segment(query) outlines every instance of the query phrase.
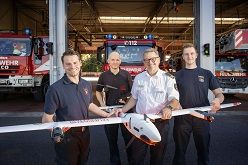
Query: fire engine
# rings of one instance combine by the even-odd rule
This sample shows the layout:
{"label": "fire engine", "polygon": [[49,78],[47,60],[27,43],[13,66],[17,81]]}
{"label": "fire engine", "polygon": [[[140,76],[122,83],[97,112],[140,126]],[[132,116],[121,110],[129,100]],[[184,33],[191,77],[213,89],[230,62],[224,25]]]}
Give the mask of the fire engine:
{"label": "fire engine", "polygon": [[223,90],[223,93],[233,94],[240,93],[248,93],[248,73],[247,75],[248,69],[248,54],[246,53],[239,52],[237,53],[232,53],[216,54],[215,67],[215,74],[219,81],[220,85]]}
{"label": "fire engine", "polygon": [[248,29],[237,29],[228,34],[223,35],[220,39],[218,43],[219,47],[219,49],[216,53],[215,64],[215,73],[220,83],[221,88],[223,89],[223,93],[231,94],[242,93],[248,93]]}
{"label": "fire engine", "polygon": [[97,48],[97,58],[99,62],[103,63],[103,69],[101,70],[105,71],[109,69],[109,64],[108,66],[107,60],[109,55],[112,51],[116,51],[120,54],[122,61],[120,68],[129,72],[131,75],[133,77],[139,73],[145,70],[145,69],[143,65],[143,54],[146,49],[151,48],[157,48],[159,55],[161,59],[161,68],[163,65],[164,57],[163,52],[161,47],[156,46],[156,43],[151,34],[146,35],[142,38],[138,36],[128,36],[118,37],[114,35],[109,34],[105,37],[106,39],[103,46]]}
{"label": "fire engine", "polygon": [[46,48],[46,44],[48,41],[48,37],[31,37],[28,35],[22,35],[7,33],[9,34],[0,34],[0,98],[6,97],[6,94],[16,91],[29,91],[33,93],[34,99],[41,102],[44,98],[45,93],[49,85],[49,56],[45,53]]}
{"label": "fire engine", "polygon": [[[248,94],[248,29],[238,29],[224,36],[219,39],[216,45],[215,60],[215,75],[218,79],[224,94],[234,94],[241,93]],[[181,57],[182,53],[181,51],[171,56],[168,62],[171,68],[175,72],[185,66]]]}

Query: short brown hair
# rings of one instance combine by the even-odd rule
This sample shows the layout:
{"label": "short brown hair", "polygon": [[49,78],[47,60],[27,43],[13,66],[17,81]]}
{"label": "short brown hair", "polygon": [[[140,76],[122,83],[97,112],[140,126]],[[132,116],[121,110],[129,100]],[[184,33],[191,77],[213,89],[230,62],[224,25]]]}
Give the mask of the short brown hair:
{"label": "short brown hair", "polygon": [[194,48],[197,53],[197,51],[194,45],[195,44],[189,43],[185,43],[184,45],[183,43],[182,50],[183,51],[185,50],[183,49],[190,48]]}
{"label": "short brown hair", "polygon": [[63,53],[63,54],[61,58],[62,64],[64,61],[64,57],[67,56],[73,56],[74,55],[78,56],[79,61],[80,59],[80,54],[76,51],[72,50],[74,49],[69,49],[67,50]]}

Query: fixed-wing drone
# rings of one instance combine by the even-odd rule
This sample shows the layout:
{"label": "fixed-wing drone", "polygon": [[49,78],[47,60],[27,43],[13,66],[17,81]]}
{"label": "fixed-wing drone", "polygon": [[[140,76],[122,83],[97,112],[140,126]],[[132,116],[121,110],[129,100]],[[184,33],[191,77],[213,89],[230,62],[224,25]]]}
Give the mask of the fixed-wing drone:
{"label": "fixed-wing drone", "polygon": [[[155,126],[152,122],[153,120],[161,118],[161,115],[151,114],[124,113],[119,117],[100,118],[81,120],[66,121],[58,122],[42,123],[30,124],[10,126],[6,126],[0,127],[0,133],[20,132],[25,131],[52,129],[56,130],[57,128],[62,131],[62,128],[71,127],[76,127],[89,126],[100,125],[120,123],[124,123],[125,127],[136,137],[140,139],[146,143],[150,145],[155,145],[156,143],[161,141],[161,137],[159,132]],[[172,111],[172,116],[177,116],[181,115],[190,114],[196,111],[200,111],[202,112],[211,110],[211,106],[203,106],[205,107],[200,107],[177,110]],[[236,106],[242,104],[239,102],[235,103],[223,104],[222,103],[221,108],[226,108]],[[122,106],[109,106],[105,107],[101,107],[101,109],[108,109],[119,108]]]}

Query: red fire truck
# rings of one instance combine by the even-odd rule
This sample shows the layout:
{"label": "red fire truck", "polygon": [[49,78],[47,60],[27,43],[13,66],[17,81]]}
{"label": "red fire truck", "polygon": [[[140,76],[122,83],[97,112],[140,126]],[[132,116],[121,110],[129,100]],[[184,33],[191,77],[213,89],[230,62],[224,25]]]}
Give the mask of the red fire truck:
{"label": "red fire truck", "polygon": [[109,55],[112,51],[116,51],[120,53],[122,61],[121,65],[121,69],[128,71],[133,77],[144,70],[145,69],[143,65],[143,54],[146,49],[150,48],[154,48],[156,47],[159,53],[159,55],[161,59],[161,66],[163,66],[164,57],[163,52],[161,47],[156,46],[156,43],[151,34],[143,36],[142,39],[140,37],[136,36],[128,36],[118,37],[110,34],[105,36],[106,39],[103,46],[97,48],[97,58],[99,62],[103,63],[103,71],[105,71],[109,69],[109,64],[108,66],[107,60]]}
{"label": "red fire truck", "polygon": [[44,95],[49,85],[49,56],[45,55],[46,45],[48,41],[48,37],[31,37],[27,35],[5,34],[0,34],[0,98],[5,98],[8,93],[16,91],[28,91],[32,92],[35,100],[40,101],[44,100]]}
{"label": "red fire truck", "polygon": [[[223,91],[223,93],[227,94],[248,93],[248,53],[244,53],[240,52],[236,53],[224,53],[220,54],[216,52],[215,63],[215,75],[218,79],[221,87]],[[169,71],[173,74],[177,71],[184,67],[184,63],[181,57],[182,53],[183,52],[179,52],[176,54],[172,55],[172,56],[168,61],[170,67]]]}
{"label": "red fire truck", "polygon": [[215,67],[215,72],[216,76],[218,79],[221,87],[223,91],[223,93],[229,94],[244,93],[248,94],[248,53],[245,53],[239,52],[237,53],[232,53],[216,54]]}
{"label": "red fire truck", "polygon": [[242,93],[248,93],[248,29],[237,29],[222,36],[220,39],[218,43],[219,47],[218,51],[216,53],[215,64],[215,72],[216,76],[219,80],[222,90],[223,88],[223,93],[231,94]]}
{"label": "red fire truck", "polygon": [[[220,38],[220,40],[216,43],[217,47],[215,55],[215,74],[219,81],[220,85],[222,89],[224,94],[234,94],[241,93],[248,94],[248,29],[238,29],[234,31]],[[181,51],[171,56],[168,62],[171,68],[175,72],[185,66],[181,57],[182,53]]]}

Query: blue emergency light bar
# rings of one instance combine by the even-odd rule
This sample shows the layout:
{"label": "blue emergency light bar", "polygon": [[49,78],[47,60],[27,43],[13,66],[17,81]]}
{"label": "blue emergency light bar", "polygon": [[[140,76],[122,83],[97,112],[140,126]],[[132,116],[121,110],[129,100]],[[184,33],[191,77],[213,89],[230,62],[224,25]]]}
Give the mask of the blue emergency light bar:
{"label": "blue emergency light bar", "polygon": [[[121,36],[118,38],[123,39],[154,39],[154,36],[151,34],[146,34],[148,35],[140,36]],[[106,36],[105,34],[105,39],[117,39],[117,36],[112,34],[107,34]]]}
{"label": "blue emergency light bar", "polygon": [[23,30],[23,34],[31,36],[32,34],[32,30],[29,28],[24,28]]}
{"label": "blue emergency light bar", "polygon": [[104,36],[106,37],[104,38],[109,39],[117,39],[117,36],[112,34],[108,34]]}
{"label": "blue emergency light bar", "polygon": [[144,36],[148,37],[145,39],[154,39],[154,36],[152,34],[148,34]]}

